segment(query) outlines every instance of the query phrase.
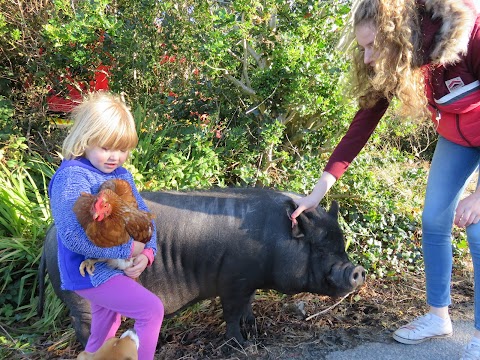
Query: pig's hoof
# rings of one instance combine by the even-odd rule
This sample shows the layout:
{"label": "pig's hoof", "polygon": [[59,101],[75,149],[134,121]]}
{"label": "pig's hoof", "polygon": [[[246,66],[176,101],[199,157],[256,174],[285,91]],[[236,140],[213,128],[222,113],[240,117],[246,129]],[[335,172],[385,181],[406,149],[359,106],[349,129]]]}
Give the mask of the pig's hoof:
{"label": "pig's hoof", "polygon": [[221,352],[224,357],[228,357],[229,358],[234,354],[238,354],[238,351],[244,352],[246,348],[248,348],[251,344],[251,343],[243,338],[239,340],[234,337],[230,337],[224,336],[225,342],[223,346],[221,348]]}
{"label": "pig's hoof", "polygon": [[254,326],[256,322],[255,321],[255,316],[252,314],[248,314],[242,317],[242,324],[250,326]]}
{"label": "pig's hoof", "polygon": [[225,336],[225,340],[231,345],[238,348],[244,348],[246,343],[246,341],[242,335],[241,334],[236,336],[232,335],[233,336],[229,336],[227,333]]}

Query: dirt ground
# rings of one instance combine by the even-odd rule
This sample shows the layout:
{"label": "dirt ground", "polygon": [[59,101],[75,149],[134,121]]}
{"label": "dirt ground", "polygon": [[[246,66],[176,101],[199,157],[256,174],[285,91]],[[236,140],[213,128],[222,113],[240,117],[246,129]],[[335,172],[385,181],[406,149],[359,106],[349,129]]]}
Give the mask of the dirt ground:
{"label": "dirt ground", "polygon": [[[256,316],[256,325],[246,330],[247,343],[243,347],[223,338],[225,327],[218,299],[202,302],[185,312],[165,321],[161,334],[158,353],[154,360],[191,359],[287,359],[322,360],[330,352],[349,349],[365,342],[392,342],[391,333],[399,326],[425,311],[425,301],[424,280],[422,275],[407,274],[397,279],[368,279],[365,285],[356,292],[343,298],[333,299],[305,293],[289,296],[271,292],[259,292],[253,304],[253,309]],[[468,265],[461,270],[455,269],[452,284],[452,303],[451,314],[453,319],[461,319],[473,311],[473,277]],[[28,359],[74,359],[81,347],[71,338],[69,346],[60,349],[50,339],[38,344],[39,354]],[[129,327],[127,322],[123,327]]]}

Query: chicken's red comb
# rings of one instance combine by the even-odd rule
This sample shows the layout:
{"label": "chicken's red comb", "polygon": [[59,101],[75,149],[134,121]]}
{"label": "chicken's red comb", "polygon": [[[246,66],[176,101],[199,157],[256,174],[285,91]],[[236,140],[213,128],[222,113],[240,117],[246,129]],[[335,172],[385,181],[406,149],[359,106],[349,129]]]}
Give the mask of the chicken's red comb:
{"label": "chicken's red comb", "polygon": [[102,221],[104,218],[104,205],[105,199],[103,195],[103,192],[100,192],[97,197],[97,199],[94,204],[94,220],[98,221]]}

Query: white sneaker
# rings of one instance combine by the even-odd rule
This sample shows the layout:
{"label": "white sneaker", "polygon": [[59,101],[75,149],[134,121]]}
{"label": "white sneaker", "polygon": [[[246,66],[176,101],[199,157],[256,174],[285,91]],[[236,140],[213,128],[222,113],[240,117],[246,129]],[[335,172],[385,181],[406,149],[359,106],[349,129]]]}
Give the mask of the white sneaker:
{"label": "white sneaker", "polygon": [[452,326],[450,318],[446,319],[443,319],[431,313],[427,313],[426,315],[420,317],[396,330],[393,334],[393,338],[397,341],[404,344],[416,344],[432,338],[447,337],[452,335]]}
{"label": "white sneaker", "polygon": [[462,360],[480,360],[480,346],[479,344],[475,342],[470,342],[466,347],[464,351],[463,356],[459,359]]}

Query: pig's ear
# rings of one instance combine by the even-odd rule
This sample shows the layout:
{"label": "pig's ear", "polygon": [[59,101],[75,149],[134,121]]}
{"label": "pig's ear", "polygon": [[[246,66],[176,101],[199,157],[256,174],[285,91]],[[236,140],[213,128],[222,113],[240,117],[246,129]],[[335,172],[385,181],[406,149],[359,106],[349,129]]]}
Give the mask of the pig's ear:
{"label": "pig's ear", "polygon": [[292,237],[296,239],[303,238],[305,235],[303,231],[302,226],[299,224],[301,223],[298,223],[292,227]]}
{"label": "pig's ear", "polygon": [[336,201],[332,201],[331,205],[327,213],[336,219],[338,219],[339,207],[338,203]]}
{"label": "pig's ear", "polygon": [[305,229],[307,229],[311,228],[311,224],[310,226],[311,221],[308,216],[308,211],[304,211],[296,218],[297,222],[292,228],[292,234],[293,238],[298,239],[306,237],[306,233]]}
{"label": "pig's ear", "polygon": [[289,201],[289,206],[286,210],[287,215],[291,222],[292,226],[292,234],[293,238],[301,238],[305,236],[303,229],[304,214],[302,213],[297,217],[295,221],[292,220],[291,215],[296,208],[297,206],[292,200],[290,203]]}

